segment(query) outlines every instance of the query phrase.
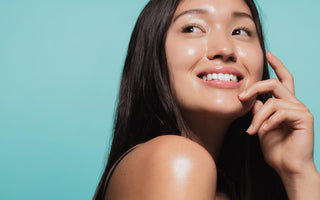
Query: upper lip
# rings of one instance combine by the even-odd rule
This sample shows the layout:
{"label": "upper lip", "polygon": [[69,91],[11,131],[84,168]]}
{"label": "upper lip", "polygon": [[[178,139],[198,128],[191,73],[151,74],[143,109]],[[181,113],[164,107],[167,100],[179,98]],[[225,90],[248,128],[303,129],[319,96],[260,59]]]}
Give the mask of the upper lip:
{"label": "upper lip", "polygon": [[244,78],[243,74],[233,67],[228,66],[224,66],[218,65],[220,66],[215,66],[207,68],[201,71],[197,76],[200,78],[207,75],[208,74],[216,73],[231,74],[236,75],[239,81],[240,80]]}

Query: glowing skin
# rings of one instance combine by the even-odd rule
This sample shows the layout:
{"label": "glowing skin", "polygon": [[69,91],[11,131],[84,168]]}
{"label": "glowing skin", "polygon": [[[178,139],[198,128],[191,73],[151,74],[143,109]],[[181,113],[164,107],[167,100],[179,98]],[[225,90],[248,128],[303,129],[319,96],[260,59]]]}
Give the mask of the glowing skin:
{"label": "glowing skin", "polygon": [[[166,52],[172,87],[174,94],[181,109],[184,115],[191,115],[195,112],[222,117],[237,118],[249,110],[252,106],[252,102],[244,104],[237,97],[240,93],[257,81],[261,80],[263,65],[263,54],[256,31],[255,25],[250,17],[251,13],[245,2],[238,0],[231,0],[227,3],[223,0],[185,0],[180,3],[174,15],[172,23],[168,31],[166,42]],[[201,79],[200,74],[207,71],[215,71],[222,68],[223,71],[235,70],[241,74],[242,80],[237,84],[224,82],[214,81],[206,82]]]}
{"label": "glowing skin", "polygon": [[[267,164],[277,171],[285,186],[289,199],[297,199],[320,200],[320,175],[315,166],[313,158],[314,131],[313,126],[313,117],[309,110],[294,95],[294,89],[293,78],[282,62],[270,53],[266,53],[266,58],[278,78],[260,81],[263,67],[263,55],[249,9],[243,0],[182,0],[174,15],[172,23],[168,31],[165,47],[173,92],[189,129],[191,140],[180,136],[168,135],[160,136],[146,142],[123,159],[113,175],[113,179],[108,187],[109,192],[107,199],[182,199],[186,200],[201,199],[210,199],[223,200],[230,199],[227,194],[216,193],[217,179],[217,172],[215,162],[219,160],[219,154],[225,135],[232,121],[251,109],[254,102],[252,111],[253,117],[250,128],[246,131],[251,135],[258,134],[263,157]],[[264,103],[256,99],[256,94],[270,93],[274,96]],[[215,76],[214,81],[206,81],[201,78],[209,73],[208,80]],[[231,75],[236,75],[240,81],[229,81]]]}
{"label": "glowing skin", "polygon": [[188,158],[181,156],[174,159],[172,166],[173,174],[173,175],[175,179],[179,184],[183,184],[187,179],[189,172],[191,169],[191,162]]}

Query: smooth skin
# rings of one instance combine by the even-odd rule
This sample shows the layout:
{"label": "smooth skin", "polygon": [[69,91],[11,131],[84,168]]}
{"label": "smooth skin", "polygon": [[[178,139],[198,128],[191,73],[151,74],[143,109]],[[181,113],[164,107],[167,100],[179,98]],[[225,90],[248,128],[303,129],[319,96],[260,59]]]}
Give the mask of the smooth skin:
{"label": "smooth skin", "polygon": [[[219,154],[224,136],[232,122],[236,119],[242,116],[250,110],[254,104],[254,99],[245,102],[239,100],[238,95],[250,86],[261,80],[263,68],[263,55],[256,29],[250,10],[243,0],[229,0],[227,3],[223,0],[185,0],[180,3],[173,17],[173,20],[167,34],[166,43],[166,52],[172,90],[185,121],[187,122],[190,134],[192,139],[206,148],[215,160],[218,160]],[[201,79],[201,74],[208,72],[217,72],[220,70],[234,70],[241,74],[242,80],[236,87],[227,87],[223,85],[223,81],[218,88],[208,84]]]}
{"label": "smooth skin", "polygon": [[172,135],[166,135],[157,137],[142,144],[137,148],[128,154],[120,163],[115,170],[107,189],[106,200],[196,200],[211,200],[213,199],[224,200],[223,196],[219,194],[222,198],[216,198],[217,195],[215,190],[217,175],[215,163],[210,154],[199,144],[184,137]]}
{"label": "smooth skin", "polygon": [[[167,135],[158,137],[142,144],[123,159],[115,170],[108,187],[106,199],[119,200],[131,199],[136,200],[195,200],[222,200],[229,199],[227,195],[215,193],[217,175],[215,162],[218,158],[223,139],[228,128],[235,119],[252,110],[254,115],[252,125],[247,131],[249,135],[258,134],[265,161],[278,172],[285,186],[288,195],[291,200],[320,199],[320,176],[313,159],[314,135],[312,114],[294,95],[294,86],[292,76],[279,59],[268,52],[266,56],[269,63],[279,78],[261,81],[263,62],[263,54],[251,16],[250,10],[242,0],[211,0],[184,0],[179,5],[175,13],[167,35],[166,44],[166,52],[173,93],[191,132],[192,140],[180,136]],[[236,70],[242,74],[243,78],[239,87],[233,88],[216,87],[207,84],[198,76],[201,72],[219,66],[228,67]],[[256,100],[256,95],[270,92],[275,96],[264,103]]]}

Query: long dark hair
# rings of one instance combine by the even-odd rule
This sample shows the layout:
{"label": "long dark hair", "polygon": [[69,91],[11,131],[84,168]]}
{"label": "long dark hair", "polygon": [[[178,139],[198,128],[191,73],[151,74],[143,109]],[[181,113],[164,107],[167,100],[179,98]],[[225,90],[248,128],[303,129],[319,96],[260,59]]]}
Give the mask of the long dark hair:
{"label": "long dark hair", "polygon": [[[106,188],[106,178],[112,166],[121,155],[127,150],[133,146],[147,141],[160,135],[169,134],[180,135],[182,131],[188,133],[187,127],[174,98],[171,91],[169,75],[166,58],[165,49],[165,45],[166,35],[172,20],[175,11],[181,0],[150,0],[141,13],[134,28],[129,45],[122,76],[119,98],[113,136],[113,140],[107,164],[96,191],[94,199],[104,199]],[[264,162],[257,136],[247,136],[245,133],[246,128],[251,121],[252,117],[250,113],[236,120],[231,126],[226,136],[225,142],[218,163],[218,191],[222,191],[227,193],[234,199],[286,199],[284,188],[278,175]],[[263,79],[268,79],[269,75],[267,63],[265,56],[265,49],[263,33],[258,12],[254,2],[251,0],[245,0],[251,11],[256,26],[259,39],[264,55]],[[270,97],[270,94],[266,94],[257,97],[264,102]]]}

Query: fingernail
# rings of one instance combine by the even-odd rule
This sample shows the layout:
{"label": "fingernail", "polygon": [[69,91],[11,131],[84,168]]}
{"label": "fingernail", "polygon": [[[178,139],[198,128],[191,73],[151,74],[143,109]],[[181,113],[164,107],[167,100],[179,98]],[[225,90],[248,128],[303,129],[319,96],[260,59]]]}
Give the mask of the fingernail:
{"label": "fingernail", "polygon": [[253,130],[253,128],[254,128],[252,124],[251,124],[247,130],[246,132],[250,134]]}

